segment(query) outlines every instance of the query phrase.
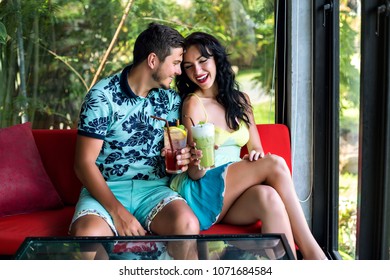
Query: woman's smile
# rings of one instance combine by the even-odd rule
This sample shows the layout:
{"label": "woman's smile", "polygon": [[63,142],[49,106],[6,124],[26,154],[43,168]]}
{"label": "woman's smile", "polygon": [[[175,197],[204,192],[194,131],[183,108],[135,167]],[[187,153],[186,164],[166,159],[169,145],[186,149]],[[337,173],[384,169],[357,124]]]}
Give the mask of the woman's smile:
{"label": "woman's smile", "polygon": [[205,75],[197,76],[196,79],[197,81],[202,84],[205,83],[208,77],[208,74],[203,74]]}

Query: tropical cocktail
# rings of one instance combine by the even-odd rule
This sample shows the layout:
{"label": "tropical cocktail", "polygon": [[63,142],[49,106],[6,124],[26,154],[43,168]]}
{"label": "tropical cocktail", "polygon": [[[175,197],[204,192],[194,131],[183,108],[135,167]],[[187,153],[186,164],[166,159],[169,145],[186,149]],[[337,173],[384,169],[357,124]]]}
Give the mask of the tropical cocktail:
{"label": "tropical cocktail", "polygon": [[164,138],[165,154],[165,158],[166,172],[173,174],[177,174],[182,172],[181,168],[182,166],[177,164],[177,160],[176,156],[180,154],[180,150],[186,147],[187,143],[187,131],[185,127],[181,125],[177,126],[169,126],[169,136],[168,133],[168,129],[166,126],[164,129]]}
{"label": "tropical cocktail", "polygon": [[200,160],[200,167],[203,169],[208,169],[214,166],[214,160],[215,151],[214,147],[215,129],[213,124],[209,123],[199,123],[199,124],[191,127],[192,138],[196,144],[196,148],[202,151],[202,156]]}

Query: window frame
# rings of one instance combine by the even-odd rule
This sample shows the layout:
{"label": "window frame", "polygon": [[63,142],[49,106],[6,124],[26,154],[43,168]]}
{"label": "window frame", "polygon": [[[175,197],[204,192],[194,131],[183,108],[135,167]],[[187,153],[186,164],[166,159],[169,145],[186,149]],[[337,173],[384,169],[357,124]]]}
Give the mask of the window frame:
{"label": "window frame", "polygon": [[275,35],[277,47],[276,48],[276,63],[277,67],[276,72],[275,83],[276,87],[275,92],[275,123],[283,124],[288,125],[287,113],[288,107],[287,100],[288,102],[287,93],[287,65],[288,59],[287,38],[288,22],[287,17],[288,5],[286,0],[276,0],[275,9],[275,26],[276,26],[275,30],[276,34]]}
{"label": "window frame", "polygon": [[[330,1],[316,1],[312,4],[313,16],[313,43],[313,93],[313,157],[313,178],[312,215],[311,219],[313,222],[311,226],[314,237],[330,259],[341,259],[338,250],[338,172],[332,172],[338,169],[339,164],[338,131],[338,123],[339,93],[338,89],[339,75],[338,55],[339,51],[338,44],[339,40],[338,33],[338,5],[333,5],[332,9],[324,13],[322,8]],[[288,125],[288,92],[287,76],[288,52],[288,11],[292,4],[286,0],[276,1],[279,14],[276,21],[277,29],[276,33],[277,43],[277,89],[275,93],[275,122]],[[326,23],[323,27],[324,19]]]}
{"label": "window frame", "polygon": [[315,1],[313,5],[313,147],[313,186],[312,231],[317,241],[331,259],[341,259],[338,250],[338,224],[339,158],[339,48],[339,5],[338,1],[328,1]]}
{"label": "window frame", "polygon": [[[382,0],[375,0],[371,1],[362,1],[362,49],[360,103],[359,174],[358,190],[357,241],[357,259],[389,259],[390,211],[390,149],[389,145],[390,133],[390,55],[388,51],[390,46],[390,16],[384,13],[377,19],[377,9],[386,2]],[[379,32],[376,36],[377,20],[379,20]],[[390,1],[386,1],[389,6],[387,13],[390,13]]]}
{"label": "window frame", "polygon": [[[357,217],[357,246],[356,259],[389,259],[390,221],[390,148],[388,141],[390,137],[390,55],[388,51],[390,47],[390,1],[376,0],[372,1],[362,1],[361,11],[362,17],[360,97],[359,144],[359,171]],[[339,1],[316,1],[313,5],[313,117],[314,157],[313,170],[314,184],[312,217],[313,221],[312,230],[317,241],[328,253],[331,258],[341,259],[338,250],[338,198],[339,188],[338,184],[339,140],[339,46]],[[379,20],[380,26],[379,37],[375,34],[377,23],[377,8],[385,2],[389,11],[382,14]],[[325,5],[330,5],[331,10],[324,10]]]}

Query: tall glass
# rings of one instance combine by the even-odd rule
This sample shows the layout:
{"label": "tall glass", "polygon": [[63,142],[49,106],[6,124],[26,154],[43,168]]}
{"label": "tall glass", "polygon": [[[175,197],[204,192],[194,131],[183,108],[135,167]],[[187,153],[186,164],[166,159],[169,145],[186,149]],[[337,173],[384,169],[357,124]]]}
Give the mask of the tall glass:
{"label": "tall glass", "polygon": [[209,123],[199,124],[191,127],[192,136],[195,143],[197,149],[202,151],[202,156],[200,160],[200,167],[203,169],[208,169],[215,166],[215,151],[214,147],[215,139],[215,129],[213,124]]}
{"label": "tall glass", "polygon": [[168,134],[168,130],[165,126],[164,131],[164,138],[165,156],[165,160],[166,172],[173,174],[178,174],[182,172],[182,166],[177,164],[176,156],[180,154],[180,150],[186,147],[187,143],[187,129],[174,126],[169,127],[170,138]]}

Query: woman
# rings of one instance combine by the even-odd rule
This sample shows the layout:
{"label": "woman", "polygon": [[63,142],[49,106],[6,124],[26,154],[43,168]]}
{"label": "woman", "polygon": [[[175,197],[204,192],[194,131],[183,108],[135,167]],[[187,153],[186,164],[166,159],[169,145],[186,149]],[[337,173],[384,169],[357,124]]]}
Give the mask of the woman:
{"label": "woman", "polygon": [[[176,84],[183,99],[182,110],[182,121],[188,130],[189,143],[193,142],[190,128],[193,122],[210,122],[215,125],[216,141],[218,148],[215,152],[216,167],[207,171],[198,169],[199,160],[195,160],[190,164],[188,172],[174,177],[171,186],[177,190],[187,201],[200,221],[201,228],[208,227],[215,222],[222,222],[232,224],[250,224],[261,218],[263,225],[262,232],[281,232],[285,233],[294,252],[294,239],[300,250],[304,259],[326,259],[325,255],[312,235],[307,223],[294,188],[290,172],[284,159],[278,156],[264,153],[259,135],[254,120],[253,114],[248,96],[239,91],[231,65],[228,60],[226,51],[216,38],[208,34],[200,32],[195,32],[187,37],[185,45],[186,51],[183,57],[182,68],[182,75],[177,77]],[[249,153],[242,161],[239,156],[241,147],[246,144],[248,148]],[[196,158],[201,157],[201,152],[193,149]]]}

